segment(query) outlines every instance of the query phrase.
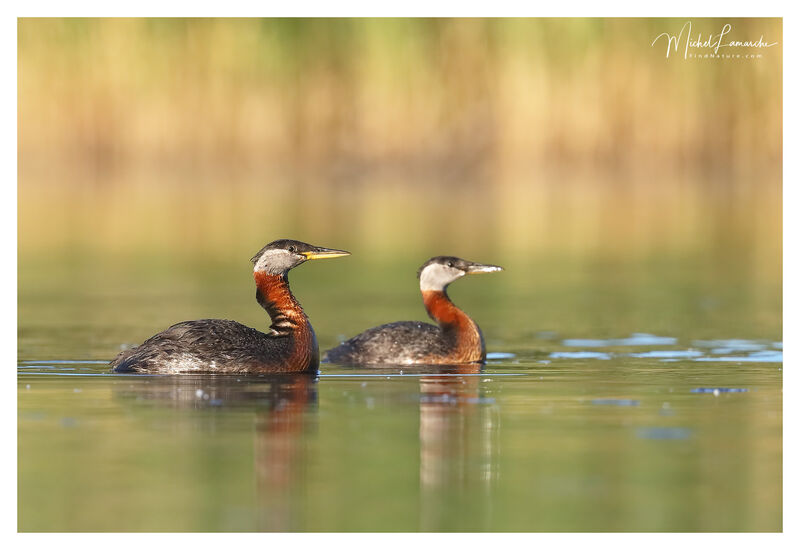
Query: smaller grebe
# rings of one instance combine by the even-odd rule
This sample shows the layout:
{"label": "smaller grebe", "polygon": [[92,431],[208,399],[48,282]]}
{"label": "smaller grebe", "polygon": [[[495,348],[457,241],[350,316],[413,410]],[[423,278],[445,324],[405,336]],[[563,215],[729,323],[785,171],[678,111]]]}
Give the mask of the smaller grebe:
{"label": "smaller grebe", "polygon": [[252,259],[257,290],[256,297],[258,302],[268,313],[272,321],[269,333],[263,333],[231,320],[209,319],[180,322],[153,336],[137,347],[122,352],[110,363],[113,372],[158,373],[217,373],[260,374],[294,372],[316,372],[319,362],[319,351],[313,328],[301,307],[290,291],[287,274],[289,270],[309,260],[350,255],[346,251],[313,246],[299,241],[283,239],[266,244]]}
{"label": "smaller grebe", "polygon": [[391,323],[372,328],[350,339],[326,353],[323,362],[359,364],[458,364],[484,361],[486,355],[483,337],[479,327],[469,316],[453,304],[446,292],[447,286],[464,275],[502,271],[500,266],[470,262],[456,257],[439,256],[432,258],[422,265],[418,272],[424,305],[429,315],[439,326],[421,322],[405,321]]}

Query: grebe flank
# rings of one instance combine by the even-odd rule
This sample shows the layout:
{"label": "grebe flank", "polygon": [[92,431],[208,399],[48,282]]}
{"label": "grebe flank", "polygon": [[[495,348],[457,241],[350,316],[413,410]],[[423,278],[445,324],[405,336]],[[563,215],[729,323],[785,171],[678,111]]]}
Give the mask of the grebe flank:
{"label": "grebe flank", "polygon": [[428,314],[439,326],[413,321],[394,322],[369,329],[328,351],[322,362],[361,364],[457,364],[483,362],[486,356],[484,340],[479,327],[467,314],[453,304],[446,292],[447,286],[464,275],[502,271],[500,266],[470,262],[456,257],[441,256],[430,259],[419,268],[418,275],[423,301]]}
{"label": "grebe flank", "polygon": [[259,374],[293,372],[316,372],[319,364],[319,351],[313,328],[299,303],[291,293],[287,276],[289,270],[309,260],[340,257],[350,254],[346,251],[313,246],[296,240],[280,239],[267,244],[253,258],[257,302],[268,312],[272,322],[269,332],[264,333],[231,320],[207,319],[180,322],[151,337],[137,347],[121,352],[110,364],[114,373],[216,373]]}

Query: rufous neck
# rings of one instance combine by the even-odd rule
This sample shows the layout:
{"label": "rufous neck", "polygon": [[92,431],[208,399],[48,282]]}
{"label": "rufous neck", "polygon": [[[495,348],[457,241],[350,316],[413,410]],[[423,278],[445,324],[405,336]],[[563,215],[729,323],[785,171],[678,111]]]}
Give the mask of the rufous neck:
{"label": "rufous neck", "polygon": [[257,299],[259,303],[268,313],[272,321],[271,328],[275,332],[280,334],[292,332],[301,326],[308,324],[308,320],[299,303],[294,297],[291,292],[286,274],[275,275],[260,271],[254,271],[254,277],[257,288]]}
{"label": "rufous neck", "polygon": [[476,362],[485,360],[485,349],[482,336],[478,325],[465,313],[452,303],[444,290],[423,290],[422,293],[425,306],[431,318],[437,321],[445,338],[453,343],[453,362]]}
{"label": "rufous neck", "polygon": [[454,305],[447,294],[445,290],[422,290],[423,301],[429,316],[444,328],[451,326],[456,326],[466,324],[472,324],[471,320],[464,312]]}

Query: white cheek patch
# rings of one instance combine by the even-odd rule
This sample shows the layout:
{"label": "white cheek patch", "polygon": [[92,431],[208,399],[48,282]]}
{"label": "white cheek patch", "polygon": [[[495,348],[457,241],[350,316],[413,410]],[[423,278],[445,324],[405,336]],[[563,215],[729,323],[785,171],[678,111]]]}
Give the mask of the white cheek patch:
{"label": "white cheek patch", "polygon": [[259,259],[254,266],[254,272],[261,272],[278,273],[289,269],[292,265],[292,257],[290,253],[284,250],[276,249],[266,251]]}
{"label": "white cheek patch", "polygon": [[449,267],[439,264],[430,264],[424,268],[420,275],[420,291],[430,290],[439,291],[443,290],[446,286],[464,275],[464,272],[458,269]]}

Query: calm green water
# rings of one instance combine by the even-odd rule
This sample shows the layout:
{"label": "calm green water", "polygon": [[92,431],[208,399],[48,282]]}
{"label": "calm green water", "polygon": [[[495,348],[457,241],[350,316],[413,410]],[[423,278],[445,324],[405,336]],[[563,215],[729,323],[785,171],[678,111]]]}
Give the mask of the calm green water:
{"label": "calm green water", "polygon": [[[244,378],[183,376],[163,377],[110,375],[105,365],[123,344],[133,344],[179,320],[206,317],[232,318],[263,329],[268,325],[255,300],[247,263],[215,266],[174,263],[116,266],[87,259],[53,270],[48,258],[21,261],[19,298],[18,465],[19,530],[30,531],[771,531],[782,530],[782,364],[780,282],[769,283],[712,259],[627,264],[566,262],[535,266],[485,256],[471,259],[504,263],[506,273],[456,282],[450,295],[481,324],[491,356],[484,368],[360,369],[344,365],[323,365],[319,377]],[[301,267],[292,278],[293,289],[311,317],[323,349],[371,325],[394,320],[425,318],[413,277],[419,261],[373,266],[355,259]]]}

